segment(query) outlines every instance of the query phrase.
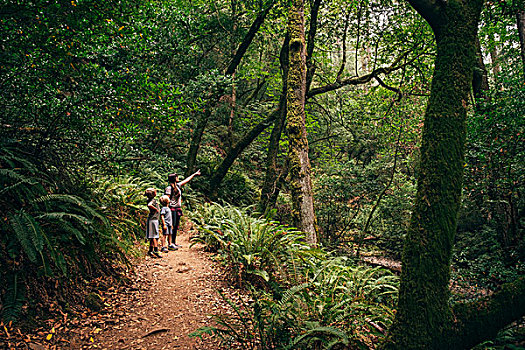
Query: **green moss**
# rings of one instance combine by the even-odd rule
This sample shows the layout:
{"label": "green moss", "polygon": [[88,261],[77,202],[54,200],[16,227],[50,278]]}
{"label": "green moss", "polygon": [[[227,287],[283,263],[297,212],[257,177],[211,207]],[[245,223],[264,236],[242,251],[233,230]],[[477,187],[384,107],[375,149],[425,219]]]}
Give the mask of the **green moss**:
{"label": "green moss", "polygon": [[384,346],[385,349],[443,349],[443,333],[450,328],[452,321],[452,315],[448,305],[450,295],[449,290],[450,264],[461,194],[466,133],[466,112],[475,55],[475,38],[479,13],[473,16],[470,9],[458,2],[452,0],[442,9],[446,12],[437,22],[435,17],[430,18],[436,35],[437,51],[431,94],[425,114],[417,195],[410,227],[407,233],[403,255],[403,267],[399,296],[398,311],[388,339]]}

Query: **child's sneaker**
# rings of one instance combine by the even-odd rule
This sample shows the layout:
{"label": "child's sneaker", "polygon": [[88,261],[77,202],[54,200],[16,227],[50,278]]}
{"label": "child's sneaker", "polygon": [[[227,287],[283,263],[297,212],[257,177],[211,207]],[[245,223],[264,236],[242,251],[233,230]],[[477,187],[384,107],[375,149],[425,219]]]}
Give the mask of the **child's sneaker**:
{"label": "child's sneaker", "polygon": [[178,247],[174,244],[170,244],[168,248],[169,250],[174,251],[178,250]]}
{"label": "child's sneaker", "polygon": [[166,247],[162,247],[161,249],[161,252],[166,253],[168,252],[168,247],[164,246]]}
{"label": "child's sneaker", "polygon": [[162,258],[162,257],[159,253],[158,251],[154,251],[152,252],[154,257],[157,258]]}

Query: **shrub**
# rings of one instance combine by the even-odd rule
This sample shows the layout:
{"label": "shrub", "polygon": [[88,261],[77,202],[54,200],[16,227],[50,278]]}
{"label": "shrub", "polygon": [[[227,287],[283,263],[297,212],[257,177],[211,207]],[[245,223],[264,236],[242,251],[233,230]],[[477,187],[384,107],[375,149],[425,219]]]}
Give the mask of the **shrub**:
{"label": "shrub", "polygon": [[2,318],[7,319],[14,319],[18,317],[27,292],[34,292],[27,285],[35,283],[34,279],[40,279],[43,284],[46,278],[59,276],[70,280],[83,276],[88,276],[95,271],[109,271],[109,266],[103,263],[105,257],[117,255],[121,260],[125,259],[119,241],[115,239],[111,225],[96,204],[70,192],[88,194],[80,190],[72,191],[63,185],[65,174],[57,180],[38,168],[38,159],[21,158],[6,147],[1,147],[0,152],[0,206],[2,210],[0,245],[0,265],[6,273],[0,276],[3,300]]}
{"label": "shrub", "polygon": [[304,235],[293,229],[281,225],[276,222],[250,216],[247,212],[248,209],[241,210],[230,206],[222,206],[218,204],[208,204],[203,206],[197,211],[196,220],[200,228],[200,235],[192,238],[193,243],[199,242],[205,244],[209,250],[219,252],[224,258],[230,278],[239,286],[246,282],[262,285],[285,279],[289,271],[285,268],[293,263],[296,253],[308,249],[304,241]]}
{"label": "shrub", "polygon": [[213,204],[206,205],[194,214],[201,229],[200,235],[194,238],[194,242],[204,243],[210,250],[218,252],[229,270],[231,276],[238,285],[244,285],[249,292],[251,302],[238,305],[224,298],[235,310],[234,316],[215,315],[217,326],[200,328],[193,336],[215,333],[226,343],[241,342],[245,348],[260,349],[303,349],[366,348],[373,347],[374,343],[391,323],[393,316],[392,308],[396,300],[398,281],[397,277],[385,270],[354,265],[350,259],[343,257],[332,257],[318,249],[313,249],[304,243],[304,236],[296,231],[264,219],[251,217],[246,210]]}

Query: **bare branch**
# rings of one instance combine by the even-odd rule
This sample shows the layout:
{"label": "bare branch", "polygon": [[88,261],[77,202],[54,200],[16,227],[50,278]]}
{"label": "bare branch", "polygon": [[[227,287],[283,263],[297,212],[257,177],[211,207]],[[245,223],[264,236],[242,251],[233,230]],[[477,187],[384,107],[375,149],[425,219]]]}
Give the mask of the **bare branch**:
{"label": "bare branch", "polygon": [[343,35],[342,42],[343,40],[342,46],[342,60],[341,65],[336,77],[336,81],[340,81],[341,76],[344,71],[346,64],[346,57],[347,59],[346,50],[346,40],[350,17],[350,10],[347,14],[345,22]]}
{"label": "bare branch", "polygon": [[[320,87],[315,88],[310,90],[307,95],[307,99],[308,98],[324,93],[336,90],[343,87],[350,85],[358,85],[367,83],[376,78],[381,74],[385,74],[385,75],[402,68],[417,58],[417,56],[411,60],[402,64],[398,66],[397,65],[408,53],[405,52],[398,57],[389,67],[382,67],[374,70],[370,73],[359,77],[354,77],[339,81]],[[390,90],[400,93],[399,90],[391,90],[396,88],[388,87],[386,85],[384,86]]]}

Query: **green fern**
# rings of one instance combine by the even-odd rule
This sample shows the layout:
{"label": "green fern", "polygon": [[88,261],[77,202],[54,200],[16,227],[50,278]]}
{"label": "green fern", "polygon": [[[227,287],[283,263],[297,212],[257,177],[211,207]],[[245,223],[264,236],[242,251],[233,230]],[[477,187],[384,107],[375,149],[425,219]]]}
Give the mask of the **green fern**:
{"label": "green fern", "polygon": [[18,272],[13,274],[9,274],[7,281],[9,282],[6,293],[4,297],[4,301],[2,309],[2,319],[8,322],[17,320],[20,314],[23,305],[25,301],[25,296],[21,288],[18,276]]}
{"label": "green fern", "polygon": [[[57,202],[61,205],[64,205],[64,203],[70,203],[74,205],[85,214],[93,217],[105,222],[106,218],[97,211],[90,206],[86,201],[79,197],[74,195],[62,194],[48,194],[48,195],[37,198],[32,201],[34,203],[47,203],[52,201]],[[72,215],[71,213],[68,214]]]}
{"label": "green fern", "polygon": [[41,252],[42,248],[39,246],[35,246],[35,242],[38,242],[39,240],[31,237],[34,233],[27,224],[29,222],[27,214],[22,211],[17,212],[19,213],[12,214],[8,214],[8,221],[12,230],[22,249],[32,263],[37,263],[37,257]]}
{"label": "green fern", "polygon": [[[312,344],[312,342],[317,340],[322,342],[326,344],[324,348],[328,349],[331,348],[337,344],[345,345],[345,346],[349,344],[349,340],[347,335],[345,332],[333,327],[329,327],[317,326],[317,327],[309,329],[303,334],[295,338],[285,349],[296,349],[302,346],[308,346]],[[335,340],[331,339],[335,337]]]}

